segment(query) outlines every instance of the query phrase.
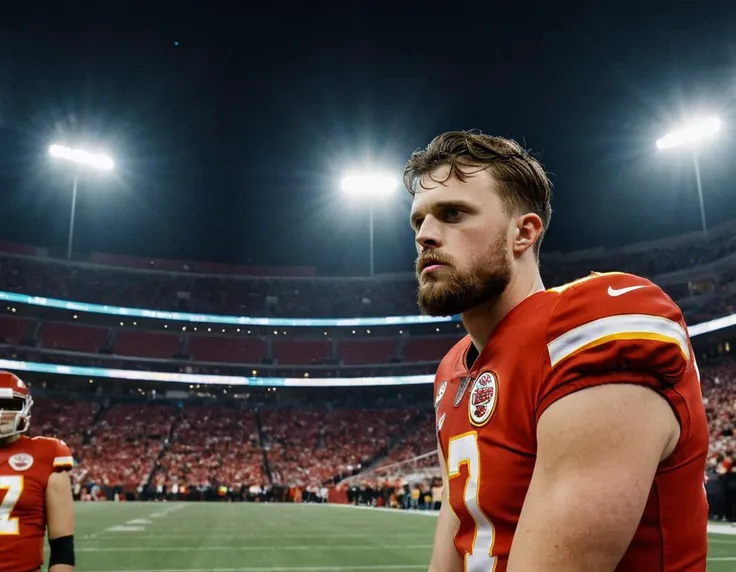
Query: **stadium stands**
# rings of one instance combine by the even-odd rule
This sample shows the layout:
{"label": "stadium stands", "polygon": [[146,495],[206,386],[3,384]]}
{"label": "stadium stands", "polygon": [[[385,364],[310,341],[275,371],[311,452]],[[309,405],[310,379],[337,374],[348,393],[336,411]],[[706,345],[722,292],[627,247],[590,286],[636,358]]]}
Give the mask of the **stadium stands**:
{"label": "stadium stands", "polygon": [[379,339],[341,340],[338,345],[338,352],[344,365],[384,364],[391,362],[396,356],[398,344],[396,338],[377,338]]}
{"label": "stadium stands", "polygon": [[[95,303],[165,310],[232,314],[253,316],[334,317],[407,315],[416,314],[415,285],[413,274],[367,278],[330,278],[268,277],[247,275],[242,267],[232,268],[232,276],[193,273],[202,265],[180,263],[162,264],[143,264],[144,259],[126,258],[133,268],[56,260],[13,253],[0,254],[0,290]],[[736,221],[710,231],[706,238],[700,233],[611,250],[597,249],[564,255],[550,252],[543,257],[542,268],[545,284],[557,285],[585,275],[592,271],[627,271],[653,278],[700,268],[700,274],[674,281],[668,279],[665,287],[675,298],[694,294],[690,279],[719,279],[724,269],[715,264],[736,254]],[[178,268],[174,272],[157,268]],[[108,260],[97,256],[95,260]]]}
{"label": "stadium stands", "polygon": [[42,324],[41,333],[41,343],[43,348],[76,351],[90,353],[97,353],[106,341],[108,333],[108,329],[102,328],[55,322],[46,322]]}
{"label": "stadium stands", "polygon": [[453,336],[451,337],[444,336],[440,337],[435,337],[427,338],[425,337],[411,338],[404,348],[403,353],[404,361],[409,362],[436,361],[436,356],[442,356],[459,340],[459,336]]}
{"label": "stadium stands", "polygon": [[171,445],[163,453],[157,464],[157,470],[153,477],[154,482],[170,487],[175,483],[191,486],[212,486],[223,482],[232,487],[265,482],[264,459],[254,412],[222,407],[192,407],[184,410],[176,422]]}
{"label": "stadium stands", "polygon": [[[232,487],[269,482],[303,486],[320,484],[353,475],[369,467],[385,467],[431,453],[436,447],[434,414],[431,410],[401,409],[334,410],[324,409],[245,409],[235,406],[161,405],[142,402],[119,403],[104,408],[97,402],[36,398],[31,433],[63,438],[69,443],[79,463],[75,471],[76,478],[110,487],[135,487],[149,482],[160,482],[170,487],[174,483],[202,486],[224,483]],[[711,441],[708,468],[718,478],[731,470],[736,458],[736,356],[701,365],[703,393],[711,429]],[[415,469],[434,464],[437,457],[429,457],[411,466]]]}
{"label": "stadium stands", "polygon": [[277,363],[284,365],[316,365],[325,363],[331,359],[332,347],[332,343],[326,340],[305,339],[307,340],[283,340],[273,341],[273,356]]}
{"label": "stadium stands", "polygon": [[265,355],[267,347],[266,342],[258,338],[245,337],[189,335],[188,352],[193,361],[210,362],[228,362],[252,364],[258,364]]}
{"label": "stadium stands", "polygon": [[93,425],[94,420],[100,409],[99,403],[72,400],[68,398],[51,400],[35,397],[32,414],[31,434],[63,439],[77,455],[80,451]]}
{"label": "stadium stands", "polygon": [[119,330],[116,336],[115,353],[122,356],[146,357],[155,358],[171,358],[178,353],[181,342],[181,338],[176,335],[170,334],[141,331],[142,330]]}
{"label": "stadium stands", "polygon": [[0,338],[4,343],[15,344],[19,343],[27,331],[32,320],[10,316],[4,316],[0,315]]}
{"label": "stadium stands", "polygon": [[[32,425],[33,433],[65,438],[79,461],[73,475],[76,483],[101,486],[108,496],[119,490],[137,499],[154,489],[158,498],[174,490],[267,487],[318,488],[349,477],[357,490],[391,490],[381,502],[404,502],[415,488],[431,492],[434,481],[407,481],[404,471],[436,468],[435,422],[430,399],[421,392],[421,407],[409,403],[409,388],[371,388],[371,406],[345,394],[356,389],[323,387],[320,396],[334,394],[324,401],[289,387],[255,397],[223,387],[202,390],[197,386],[156,384],[158,395],[146,381],[99,384],[94,380],[74,378],[67,386],[87,400],[44,396],[45,381],[39,384]],[[236,330],[233,323],[212,332],[163,323],[154,317],[138,323],[108,316],[7,304],[0,318],[0,356],[11,359],[27,359],[45,363],[163,371],[245,375],[291,368],[291,375],[316,377],[326,383],[331,377],[431,373],[435,364],[463,333],[453,324],[436,327],[332,328]],[[226,276],[227,268],[159,261],[151,265],[94,257],[108,266],[36,258],[23,252],[0,254],[0,290],[141,308],[274,317],[316,317],[416,315],[414,280],[411,275],[356,279],[273,276],[249,276],[243,267]],[[609,252],[600,250],[563,257],[551,254],[546,265],[550,285],[597,270],[623,269],[655,278],[686,309],[690,324],[736,312],[736,223],[711,233],[707,239],[697,235]],[[703,392],[711,428],[711,450],[707,469],[711,484],[736,478],[736,361],[727,340],[703,343],[701,369]],[[721,516],[736,521],[736,513]],[[231,399],[214,402],[215,395]],[[194,274],[206,268],[209,274]]]}

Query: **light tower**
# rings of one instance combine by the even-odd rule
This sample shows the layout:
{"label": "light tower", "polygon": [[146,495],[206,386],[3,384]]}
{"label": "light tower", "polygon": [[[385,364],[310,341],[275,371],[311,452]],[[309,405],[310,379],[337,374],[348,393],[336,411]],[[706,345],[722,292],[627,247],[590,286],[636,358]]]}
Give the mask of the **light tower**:
{"label": "light tower", "polygon": [[669,133],[656,141],[657,148],[661,150],[669,149],[682,146],[689,146],[692,150],[692,154],[698,195],[700,207],[701,221],[703,233],[707,235],[707,227],[698,155],[698,144],[718,133],[722,127],[719,118],[711,117],[704,120],[692,123]]}
{"label": "light tower", "polygon": [[398,186],[397,180],[389,175],[373,172],[360,172],[356,173],[350,173],[344,176],[341,182],[341,189],[346,194],[368,203],[369,207],[369,232],[370,252],[369,256],[370,262],[370,276],[374,276],[374,204],[376,199],[388,197],[394,193]]}
{"label": "light tower", "polygon": [[49,153],[54,158],[71,162],[74,166],[74,174],[72,192],[72,200],[69,231],[68,235],[67,258],[71,259],[73,240],[77,193],[79,176],[82,169],[95,169],[108,171],[114,169],[114,163],[111,158],[103,154],[94,154],[82,149],[72,148],[62,145],[55,144],[50,146]]}

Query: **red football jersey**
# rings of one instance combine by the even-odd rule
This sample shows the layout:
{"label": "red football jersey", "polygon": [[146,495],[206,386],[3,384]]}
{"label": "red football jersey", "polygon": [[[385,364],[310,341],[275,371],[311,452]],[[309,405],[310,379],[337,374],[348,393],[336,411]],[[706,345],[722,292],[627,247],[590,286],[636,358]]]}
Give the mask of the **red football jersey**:
{"label": "red football jersey", "polygon": [[22,435],[18,440],[5,447],[0,448],[0,572],[28,572],[40,569],[43,563],[43,550],[46,531],[45,494],[49,476],[54,472],[73,468],[73,456],[66,444],[56,439],[40,437],[30,438]]}
{"label": "red football jersey", "polygon": [[640,384],[653,389],[669,402],[680,421],[681,435],[673,454],[660,464],[640,524],[617,570],[621,572],[700,572],[706,569],[708,507],[704,487],[704,470],[708,447],[708,429],[696,362],[681,311],[661,289],[644,278],[622,273],[595,274],[568,285],[535,294],[523,301],[503,319],[470,369],[465,360],[472,341],[466,336],[442,360],[435,381],[435,404],[438,436],[449,474],[449,505],[461,523],[454,544],[464,560],[466,572],[505,572],[515,530],[536,462],[536,424],[547,407],[560,398],[586,387],[619,382]]}

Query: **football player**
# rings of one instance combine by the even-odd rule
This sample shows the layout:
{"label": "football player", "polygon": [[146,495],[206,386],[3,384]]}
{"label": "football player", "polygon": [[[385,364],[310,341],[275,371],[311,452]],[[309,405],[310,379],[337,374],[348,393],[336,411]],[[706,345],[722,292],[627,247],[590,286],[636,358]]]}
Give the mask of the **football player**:
{"label": "football player", "polygon": [[0,572],[28,572],[41,570],[44,558],[44,539],[47,532],[50,546],[49,572],[72,572],[75,564],[73,502],[69,472],[73,466],[72,454],[64,442],[52,438],[40,437],[30,438],[23,434],[28,431],[33,401],[25,383],[12,373],[0,371]]}
{"label": "football player", "polygon": [[435,381],[436,426],[444,486],[430,569],[437,572],[653,572],[700,572],[706,569],[708,507],[702,479],[708,447],[708,430],[695,358],[681,311],[659,287],[643,278],[623,273],[593,274],[559,288],[544,289],[539,270],[540,243],[550,221],[550,183],[541,165],[514,141],[473,132],[447,132],[413,154],[405,168],[405,182],[414,199],[410,218],[417,246],[418,303],[425,313],[436,316],[460,314],[468,335],[449,351],[439,366]]}

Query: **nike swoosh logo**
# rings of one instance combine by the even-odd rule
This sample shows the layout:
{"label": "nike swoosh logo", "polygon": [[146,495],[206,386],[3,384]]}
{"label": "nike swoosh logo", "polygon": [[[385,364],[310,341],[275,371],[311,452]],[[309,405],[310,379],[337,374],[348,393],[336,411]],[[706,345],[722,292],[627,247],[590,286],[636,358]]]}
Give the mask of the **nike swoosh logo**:
{"label": "nike swoosh logo", "polygon": [[635,286],[627,287],[625,288],[615,289],[610,286],[608,288],[608,295],[612,297],[617,297],[636,290],[647,287],[646,285],[639,285]]}

